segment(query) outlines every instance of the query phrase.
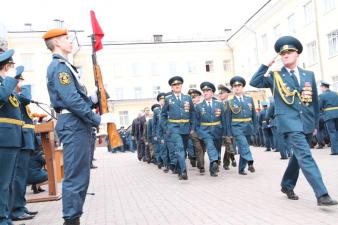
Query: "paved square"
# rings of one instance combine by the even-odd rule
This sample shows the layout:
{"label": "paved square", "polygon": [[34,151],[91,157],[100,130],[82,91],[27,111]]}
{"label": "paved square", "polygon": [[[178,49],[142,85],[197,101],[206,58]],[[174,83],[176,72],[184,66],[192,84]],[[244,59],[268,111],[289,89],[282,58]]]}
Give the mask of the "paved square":
{"label": "paved square", "polygon": [[[280,160],[279,153],[265,152],[263,148],[252,148],[253,155],[255,160],[256,173],[240,176],[237,172],[237,168],[233,168],[229,171],[222,170],[217,178],[210,177],[208,173],[199,176],[198,169],[188,166],[189,181],[179,181],[176,175],[170,173],[166,174],[153,165],[138,161],[135,154],[129,152],[113,154],[109,153],[103,148],[98,148],[95,154],[97,169],[91,171],[91,182],[88,192],[92,192],[96,195],[88,195],[85,205],[84,214],[81,218],[81,224],[86,225],[210,225],[218,224],[223,225],[296,225],[304,224],[309,225],[338,225],[338,207],[318,207],[313,191],[302,174],[295,189],[296,193],[300,196],[300,200],[296,201],[289,200],[280,191],[280,180],[288,162]],[[328,148],[320,150],[312,150],[330,194],[334,199],[338,199],[338,156],[330,156]],[[25,225],[59,225],[63,224],[61,201],[28,204],[28,209],[40,211],[34,220],[26,221]]]}

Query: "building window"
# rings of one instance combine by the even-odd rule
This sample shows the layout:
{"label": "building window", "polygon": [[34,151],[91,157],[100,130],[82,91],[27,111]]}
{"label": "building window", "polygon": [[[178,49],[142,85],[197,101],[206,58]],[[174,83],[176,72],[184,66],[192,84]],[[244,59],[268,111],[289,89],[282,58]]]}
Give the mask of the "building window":
{"label": "building window", "polygon": [[121,126],[128,126],[129,124],[129,118],[128,111],[119,111],[119,115],[120,123]]}
{"label": "building window", "polygon": [[160,86],[153,86],[153,96],[157,97],[156,96],[160,93]]}
{"label": "building window", "polygon": [[336,0],[324,0],[324,12],[328,12],[334,9],[335,9]]}
{"label": "building window", "polygon": [[281,35],[281,33],[280,24],[279,24],[275,26],[274,29],[274,34],[276,39],[278,39]]}
{"label": "building window", "polygon": [[232,71],[231,61],[229,60],[223,60],[223,67],[225,72],[229,73],[233,72]]}
{"label": "building window", "polygon": [[25,54],[21,54],[21,64],[25,67],[25,71],[33,71],[33,60],[34,54],[30,53],[23,53]]}
{"label": "building window", "polygon": [[195,84],[190,84],[189,87],[191,90],[192,88],[196,89],[197,85]]}
{"label": "building window", "polygon": [[317,50],[316,41],[314,41],[307,44],[308,56],[308,64],[311,65],[316,64],[317,62]]}
{"label": "building window", "polygon": [[304,5],[304,11],[305,19],[305,23],[306,25],[311,23],[314,22],[315,17],[314,12],[314,10],[313,1],[310,1]]}
{"label": "building window", "polygon": [[328,34],[329,50],[329,57],[330,57],[334,56],[338,54],[338,30],[336,30]]}
{"label": "building window", "polygon": [[132,66],[132,71],[134,76],[140,76],[141,74],[141,67],[140,63],[133,63]]}
{"label": "building window", "polygon": [[338,87],[338,74],[333,76],[332,77],[332,86],[331,84],[330,88],[332,91],[336,91],[337,93]]}
{"label": "building window", "polygon": [[196,63],[194,62],[187,62],[188,72],[190,74],[196,74],[197,70]]}
{"label": "building window", "polygon": [[116,88],[115,91],[115,99],[117,100],[119,100],[123,99],[123,88]]}
{"label": "building window", "polygon": [[294,34],[296,32],[295,23],[295,14],[290,14],[292,15],[288,16],[287,21],[288,19],[288,29],[290,34]]}
{"label": "building window", "polygon": [[268,50],[268,41],[267,34],[263,34],[261,37],[262,45],[262,49],[264,52]]}
{"label": "building window", "polygon": [[209,60],[205,62],[205,68],[206,72],[214,72],[214,68],[213,61],[211,60]]}
{"label": "building window", "polygon": [[157,76],[160,75],[160,64],[158,63],[152,63],[151,66],[151,72],[153,76]]}
{"label": "building window", "polygon": [[142,87],[135,87],[134,90],[134,98],[136,99],[138,99],[142,98]]}

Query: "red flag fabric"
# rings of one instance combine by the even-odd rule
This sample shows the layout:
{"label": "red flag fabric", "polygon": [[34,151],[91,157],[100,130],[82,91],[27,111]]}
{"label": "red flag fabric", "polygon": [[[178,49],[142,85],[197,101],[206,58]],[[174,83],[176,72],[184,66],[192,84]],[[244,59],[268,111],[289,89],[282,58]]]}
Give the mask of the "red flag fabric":
{"label": "red flag fabric", "polygon": [[98,51],[103,48],[101,40],[104,36],[104,34],[96,18],[95,14],[93,10],[91,10],[90,13],[91,21],[93,32],[93,33],[95,36],[95,43],[94,48],[95,52]]}

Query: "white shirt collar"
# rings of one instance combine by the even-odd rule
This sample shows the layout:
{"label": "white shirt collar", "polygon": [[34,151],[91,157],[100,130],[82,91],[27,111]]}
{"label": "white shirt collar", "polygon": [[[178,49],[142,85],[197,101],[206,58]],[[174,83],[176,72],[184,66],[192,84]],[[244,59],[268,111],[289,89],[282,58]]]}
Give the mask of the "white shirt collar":
{"label": "white shirt collar", "polygon": [[210,102],[210,104],[211,106],[213,101],[212,97],[209,101],[205,100],[208,105],[209,103]]}
{"label": "white shirt collar", "polygon": [[[296,67],[292,70],[294,70],[294,73],[298,80],[299,83],[300,81],[300,79],[298,67]],[[287,71],[291,74],[291,69],[285,67]]]}

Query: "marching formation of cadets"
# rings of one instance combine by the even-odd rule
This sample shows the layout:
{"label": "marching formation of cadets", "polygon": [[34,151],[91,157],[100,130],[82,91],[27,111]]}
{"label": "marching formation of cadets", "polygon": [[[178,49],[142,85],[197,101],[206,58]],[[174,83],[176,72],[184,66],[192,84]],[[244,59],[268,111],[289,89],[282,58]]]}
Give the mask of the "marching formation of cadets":
{"label": "marching formation of cadets", "polygon": [[[274,46],[284,65],[279,71],[270,71],[269,67],[274,63],[275,58],[260,67],[250,80],[250,85],[259,88],[270,88],[273,94],[270,103],[262,102],[263,109],[257,112],[252,97],[244,95],[245,79],[238,75],[230,80],[231,89],[223,85],[216,86],[209,82],[200,83],[200,90],[190,89],[187,94],[182,93],[183,77],[175,76],[168,81],[172,91],[158,94],[157,103],[148,108],[133,121],[130,134],[123,129],[119,130],[125,146],[136,144],[138,160],[153,162],[166,173],[172,171],[181,180],[188,180],[186,159],[203,174],[207,170],[211,177],[217,177],[221,166],[225,171],[237,166],[239,175],[247,175],[247,171],[255,173],[254,158],[249,145],[265,146],[267,151],[275,149],[281,153],[281,159],[290,159],[281,183],[281,191],[291,200],[299,200],[294,190],[301,169],[308,182],[313,189],[319,206],[328,206],[338,204],[330,196],[322,179],[320,171],[309,150],[316,138],[319,149],[330,142],[331,155],[338,155],[338,98],[337,93],[330,91],[328,82],[321,82],[321,94],[318,96],[314,73],[303,69],[297,66],[297,60],[302,51],[302,44],[295,37],[285,36],[277,40]],[[58,137],[63,146],[64,164],[64,178],[62,188],[63,217],[65,225],[79,225],[90,177],[90,170],[96,136],[94,128],[112,121],[110,114],[97,115],[93,110],[98,101],[96,92],[88,96],[85,87],[81,84],[76,67],[69,62],[67,57],[72,51],[72,46],[66,29],[53,29],[46,32],[43,37],[47,47],[53,54],[51,62],[47,70],[47,85],[51,103],[58,116],[55,129]],[[43,159],[41,153],[36,153],[39,143],[34,131],[33,118],[28,106],[31,101],[31,86],[24,82],[22,74],[25,68],[17,67],[14,73],[13,50],[0,50],[0,217],[0,225],[13,225],[12,220],[22,220],[31,219],[38,213],[27,210],[25,197],[26,185],[44,182],[47,178],[46,172],[42,171]],[[205,152],[209,160],[209,165],[205,164]],[[221,155],[222,143],[225,147],[225,153]],[[227,98],[232,91],[234,98]],[[239,162],[234,158],[238,152]],[[35,193],[41,190],[34,186]],[[127,142],[128,134],[132,140]],[[219,98],[214,98],[217,91]]]}
{"label": "marching formation of cadets", "polygon": [[[262,147],[266,147],[266,151],[279,152],[281,160],[290,159],[281,183],[281,190],[289,199],[296,200],[300,198],[293,192],[301,169],[315,193],[318,205],[336,205],[337,201],[331,199],[323,182],[320,171],[312,157],[310,149],[317,145],[318,150],[326,145],[331,146],[331,155],[338,155],[338,95],[329,88],[330,84],[324,81],[320,83],[321,94],[318,95],[314,73],[297,67],[297,60],[303,48],[298,39],[290,36],[283,36],[275,42],[275,51],[281,58],[284,65],[280,71],[269,71],[269,67],[273,64],[275,59],[261,66],[251,79],[250,85],[259,88],[270,88],[273,94],[269,102],[261,101],[262,108],[256,108],[252,97],[244,95],[245,79],[240,76],[234,76],[230,81],[230,89],[222,84],[217,86],[218,94],[214,84],[210,82],[204,82],[200,84],[200,89],[189,89],[186,95],[182,91],[183,77],[175,76],[169,79],[168,83],[172,90],[167,93],[159,93],[157,97],[158,103],[151,105],[152,117],[148,107],[133,121],[130,133],[131,139],[136,145],[138,160],[155,164],[166,173],[171,172],[178,175],[178,180],[188,180],[186,159],[203,174],[208,170],[210,176],[217,177],[221,166],[225,170],[238,166],[238,174],[247,175],[246,169],[252,173],[255,173],[254,158],[250,150],[250,145]],[[209,165],[205,165],[205,152],[209,160]],[[221,153],[222,145],[226,146],[223,157]],[[238,152],[240,161],[237,164],[235,156]],[[227,98],[232,91],[233,97]]]}

